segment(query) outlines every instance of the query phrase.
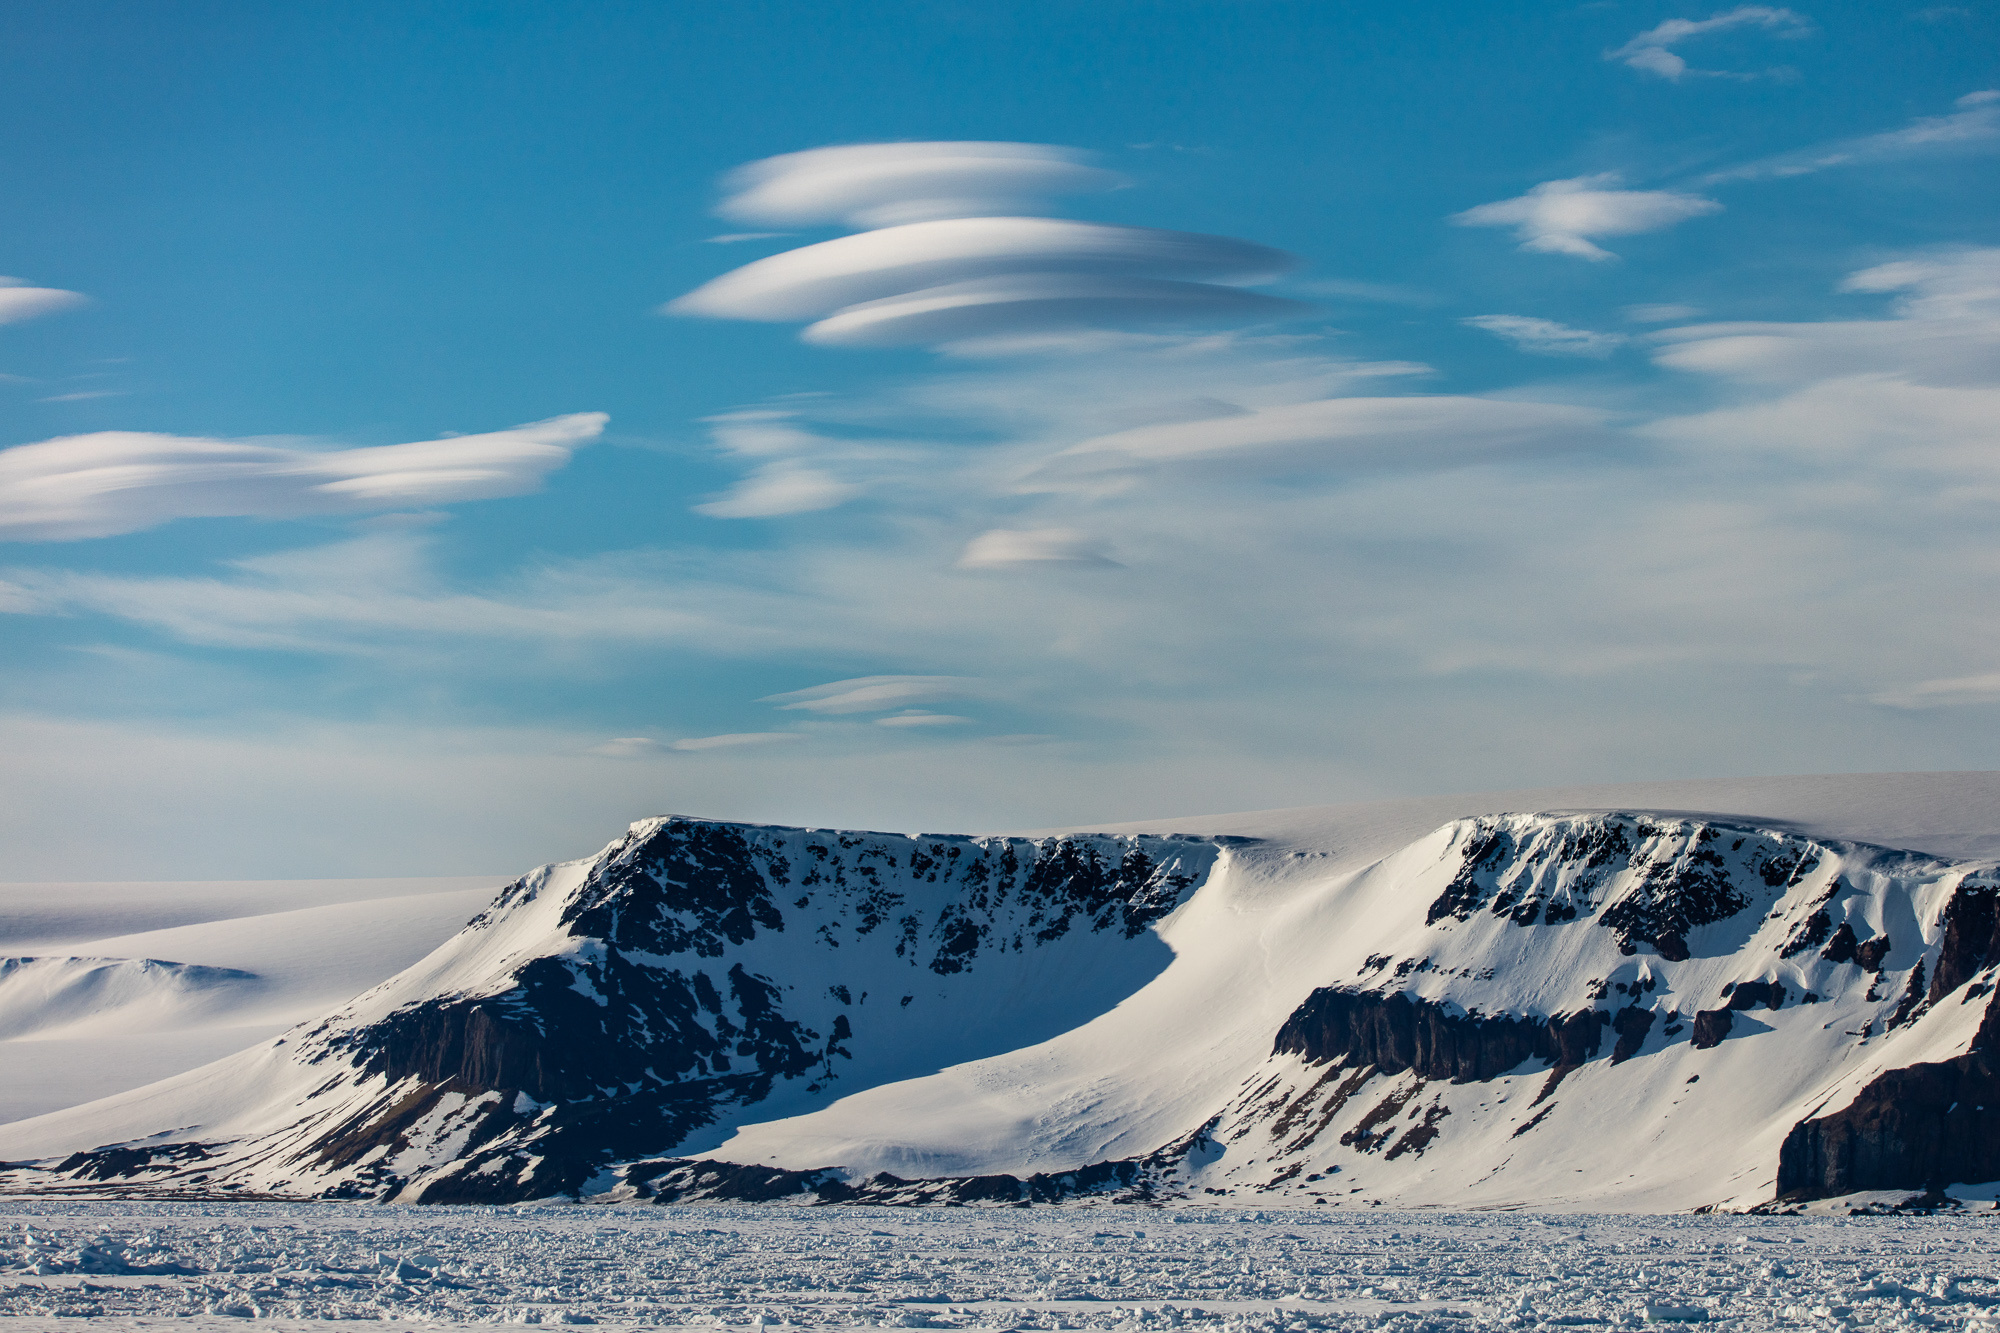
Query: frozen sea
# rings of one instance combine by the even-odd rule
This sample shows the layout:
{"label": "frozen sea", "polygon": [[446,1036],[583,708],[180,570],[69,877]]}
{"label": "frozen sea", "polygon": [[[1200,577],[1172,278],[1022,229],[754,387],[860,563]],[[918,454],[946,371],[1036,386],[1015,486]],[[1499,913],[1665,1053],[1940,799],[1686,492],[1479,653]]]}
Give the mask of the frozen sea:
{"label": "frozen sea", "polygon": [[323,1321],[369,1320],[397,1330],[479,1323],[558,1323],[680,1327],[1071,1329],[1387,1330],[1396,1333],[1712,1323],[1742,1330],[2000,1329],[2000,1216],[1988,1211],[1930,1217],[1617,1216],[1209,1210],[1073,1205],[1007,1210],[533,1205],[494,1209],[327,1204],[207,1204],[0,1199],[0,1329],[76,1328],[82,1318],[112,1329],[306,1328]]}

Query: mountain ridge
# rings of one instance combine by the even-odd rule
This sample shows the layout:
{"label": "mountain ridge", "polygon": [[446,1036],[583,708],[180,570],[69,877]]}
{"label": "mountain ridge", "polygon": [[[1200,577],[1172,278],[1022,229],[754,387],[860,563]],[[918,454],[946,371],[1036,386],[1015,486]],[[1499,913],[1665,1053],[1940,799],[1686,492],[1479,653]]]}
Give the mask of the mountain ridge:
{"label": "mountain ridge", "polygon": [[[2000,928],[1995,867],[1745,819],[1602,810],[1465,815],[1367,861],[1350,848],[1396,831],[1334,837],[1274,818],[1218,817],[1205,838],[1177,822],[1037,839],[856,834],[668,818],[643,822],[599,856],[518,880],[448,949],[314,1028],[244,1056],[231,1078],[267,1102],[263,1134],[156,1134],[198,1084],[0,1129],[0,1155],[40,1159],[0,1180],[5,1189],[219,1190],[465,1201],[564,1192],[583,1198],[783,1198],[827,1202],[1041,1202],[1065,1197],[1331,1206],[1771,1207],[1852,1189],[1933,1188],[2000,1176],[1983,1107],[2000,1101],[1985,1051]],[[908,1026],[916,993],[887,977],[927,977],[940,1012],[978,1016],[964,1029]],[[974,880],[991,883],[1011,847],[1010,897],[981,903]],[[597,1071],[590,1087],[557,1078],[565,1047]],[[1986,809],[1990,775],[1965,775],[1959,804]],[[927,1070],[879,1053],[923,1048]],[[693,1061],[660,1078],[666,1050]]]}

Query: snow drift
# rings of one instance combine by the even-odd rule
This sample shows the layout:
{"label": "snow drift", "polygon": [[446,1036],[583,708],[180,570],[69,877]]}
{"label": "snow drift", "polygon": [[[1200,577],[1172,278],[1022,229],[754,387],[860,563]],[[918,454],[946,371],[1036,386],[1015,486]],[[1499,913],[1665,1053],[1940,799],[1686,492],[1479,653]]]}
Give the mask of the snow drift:
{"label": "snow drift", "polygon": [[[1846,840],[1813,822],[1630,809],[1474,814],[1409,831],[1415,805],[1369,822],[1309,811],[1184,822],[1168,831],[973,838],[844,833],[673,818],[642,823],[596,858],[527,875],[440,950],[337,1012],[219,1064],[92,1105],[0,1128],[8,1190],[496,1201],[539,1197],[1009,1203],[1077,1197],[1282,1204],[1645,1209],[1780,1207],[1863,1190],[1924,1190],[2000,1178],[2000,1087],[1992,1061],[2000,892],[1994,861]],[[1986,849],[1969,835],[1924,840],[1953,854]],[[1959,784],[1964,809],[1990,809],[1987,786]]]}

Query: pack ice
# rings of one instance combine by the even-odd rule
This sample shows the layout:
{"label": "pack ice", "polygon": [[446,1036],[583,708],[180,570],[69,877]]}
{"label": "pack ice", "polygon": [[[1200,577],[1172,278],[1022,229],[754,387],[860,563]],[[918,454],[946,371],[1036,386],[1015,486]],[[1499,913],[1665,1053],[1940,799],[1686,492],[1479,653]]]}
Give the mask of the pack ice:
{"label": "pack ice", "polygon": [[1991,839],[2000,781],[1978,774],[1701,784],[1388,803],[1013,837],[903,836],[668,817],[639,823],[596,857],[527,874],[431,955],[337,1009],[219,1062],[96,1102],[0,1127],[0,1188],[16,1193],[163,1198],[362,1199],[421,1203],[535,1200],[1018,1204],[1074,1198],[1218,1205],[1623,1211],[1794,1209],[1828,1198],[1991,1197],[2000,1173],[2000,1085],[1991,1062],[2000,953],[2000,876]]}

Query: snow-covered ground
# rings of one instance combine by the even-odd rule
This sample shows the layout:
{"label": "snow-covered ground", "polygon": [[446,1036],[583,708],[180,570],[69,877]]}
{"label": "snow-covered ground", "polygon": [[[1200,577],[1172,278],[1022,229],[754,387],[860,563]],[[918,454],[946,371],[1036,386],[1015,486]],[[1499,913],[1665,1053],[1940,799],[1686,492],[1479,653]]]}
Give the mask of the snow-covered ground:
{"label": "snow-covered ground", "polygon": [[504,880],[499,877],[131,883],[0,884],[0,1124],[136,1088],[229,1055],[327,1010],[422,958],[484,906]]}
{"label": "snow-covered ground", "polygon": [[1456,1213],[1164,1210],[1070,1205],[1022,1210],[949,1209],[516,1206],[498,1209],[344,1205],[89,1204],[15,1199],[0,1207],[0,1327],[70,1329],[79,1315],[116,1328],[172,1316],[195,1328],[361,1319],[417,1326],[504,1322],[687,1326],[1142,1330],[1222,1327],[1238,1333],[1325,1329],[1428,1333],[1493,1327],[1519,1330],[1717,1320],[1733,1330],[1990,1329],[2000,1302],[2000,1219],[1987,1212],[1944,1217],[1644,1217]]}

